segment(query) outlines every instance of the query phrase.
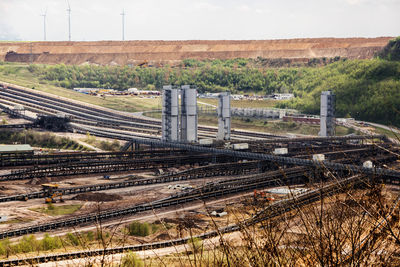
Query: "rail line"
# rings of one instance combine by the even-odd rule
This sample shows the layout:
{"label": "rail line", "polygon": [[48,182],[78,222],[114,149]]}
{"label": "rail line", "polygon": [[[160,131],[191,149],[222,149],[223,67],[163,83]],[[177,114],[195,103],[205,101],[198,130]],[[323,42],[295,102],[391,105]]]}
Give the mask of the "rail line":
{"label": "rail line", "polygon": [[[31,163],[35,163],[35,167],[11,172],[13,173],[0,176],[0,180],[17,180],[35,178],[58,176],[78,175],[81,174],[110,173],[131,170],[135,170],[147,168],[153,169],[157,168],[151,164],[154,160],[159,163],[163,159],[156,156],[165,156],[164,151],[160,153],[156,150],[152,155],[152,151],[144,152],[124,152],[102,153],[90,153],[86,154],[80,153],[69,153],[65,155],[45,155],[30,156]],[[331,160],[346,156],[344,160],[351,163],[350,159],[357,161],[364,157],[368,157],[377,153],[373,146],[367,146],[362,148],[329,152],[324,151],[324,155]],[[176,160],[179,165],[179,159],[189,157],[191,161],[204,163],[204,156],[199,155],[195,156],[183,156],[169,156],[166,161],[157,167],[164,167],[169,164],[171,160]],[[8,160],[5,156],[2,165],[8,165],[20,163],[23,164],[23,160],[27,158],[27,155],[10,154],[16,157]],[[215,157],[208,158],[206,154],[206,160],[210,160],[213,162],[229,160],[219,157],[218,159]],[[311,156],[307,151],[305,154],[295,156],[301,158],[306,158]],[[383,159],[390,161],[390,155],[382,155]],[[44,166],[38,165],[40,158],[41,162]],[[53,165],[44,164],[44,163],[53,163]],[[131,168],[132,163],[137,165]],[[31,160],[33,156],[36,160]],[[144,161],[149,161],[147,165]],[[358,156],[355,159],[354,155]]]}
{"label": "rail line", "polygon": [[63,219],[51,222],[0,232],[0,239],[19,236],[27,234],[46,231],[59,228],[75,226],[88,223],[95,222],[99,220],[106,220],[134,214],[141,212],[192,202],[197,200],[206,199],[214,197],[218,197],[262,187],[263,188],[270,186],[277,186],[290,184],[304,182],[304,171],[297,171],[297,175],[293,173],[289,176],[279,171],[264,173],[262,177],[259,175],[253,178],[247,178],[245,182],[242,180],[235,183],[226,183],[218,184],[208,187],[206,191],[202,192],[189,194],[185,193],[179,194],[159,200],[126,208],[110,210],[84,215],[76,216],[71,218]]}
{"label": "rail line", "polygon": [[[113,125],[130,125],[134,127],[148,127],[144,125],[152,125],[160,128],[161,123],[158,121],[132,117],[127,116],[107,111],[85,106],[72,102],[36,93],[30,92],[9,85],[7,89],[3,88],[1,91],[4,97],[9,99],[11,101],[14,99],[28,103],[36,105],[36,108],[41,107],[52,109],[53,112],[58,111],[85,119],[91,119],[91,120]],[[257,133],[240,130],[232,130],[231,135],[238,135],[255,138],[271,138],[282,137],[265,133]],[[203,126],[199,126],[199,131],[217,132],[217,128]],[[142,126],[136,123],[142,123]]]}
{"label": "rail line", "polygon": [[[198,179],[209,177],[232,175],[246,174],[262,170],[266,165],[262,162],[255,161],[251,162],[240,162],[216,164],[196,168],[174,173],[168,174],[153,178],[143,179],[135,179],[117,182],[105,183],[83,186],[53,189],[56,192],[62,192],[63,195],[67,195],[88,192],[99,191],[138,186],[178,181]],[[25,201],[29,199],[40,198],[45,197],[47,193],[43,191],[38,191],[25,194],[23,194],[0,197],[0,202],[19,201]],[[130,177],[134,178],[136,177],[132,176]]]}
{"label": "rail line", "polygon": [[27,179],[47,177],[66,176],[72,176],[86,174],[113,173],[138,170],[166,168],[187,165],[192,165],[200,163],[204,164],[213,162],[214,159],[217,162],[222,162],[231,161],[230,157],[224,156],[223,155],[215,157],[205,154],[201,155],[176,156],[142,159],[131,159],[108,161],[93,160],[74,162],[67,164],[57,164],[41,167],[35,167],[21,170],[13,171],[10,174],[0,175],[0,181],[22,180]]}
{"label": "rail line", "polygon": [[[268,140],[252,140],[246,141],[246,143],[253,144],[264,143],[262,144],[271,143],[293,143],[298,142],[302,143],[307,142],[313,142],[328,143],[339,142],[354,140],[375,140],[373,139],[381,140],[386,142],[390,142],[389,141],[385,135],[350,135],[348,136],[340,136],[318,137],[309,137],[287,138],[279,138]],[[242,143],[240,142],[233,142],[236,143]]]}
{"label": "rail line", "polygon": [[[282,138],[281,136],[265,134],[261,134],[262,138],[268,137],[275,138],[271,140],[250,140],[246,141],[251,144],[264,143],[273,143],[276,138],[276,143],[299,142],[307,142],[311,141],[316,142],[327,142],[338,141],[355,140],[378,139],[388,141],[386,136],[382,135],[376,136],[355,136],[333,137],[323,138],[325,137],[301,138]],[[106,111],[110,118],[125,119],[132,121],[139,121],[140,123],[133,124],[135,128],[131,128],[130,130],[137,131],[145,133],[155,133],[152,131],[147,131],[143,129],[151,129],[156,131],[160,131],[160,123],[156,121],[141,119],[136,120],[132,117],[123,116],[114,114]],[[118,126],[123,127],[116,121],[96,120],[92,122],[87,121],[87,116],[86,120],[79,119],[77,118],[72,121],[78,123],[86,122],[86,124],[92,126],[105,127],[109,127],[113,128],[118,129]],[[232,130],[232,134],[238,133],[239,134],[251,135],[256,137],[261,135],[256,133],[254,134],[247,132],[236,130]],[[83,109],[95,110],[97,112],[91,112],[91,114],[96,115],[103,115],[105,111],[101,111],[91,108],[93,109],[83,106],[78,106]],[[216,129],[209,127],[198,126],[200,131],[216,132]],[[27,102],[18,102],[29,106],[33,104]],[[11,101],[16,101],[11,95],[8,99]],[[36,105],[37,108],[45,109],[43,106]],[[46,111],[51,111],[56,114],[57,110],[48,110]],[[67,101],[63,101],[63,103],[73,104]],[[56,101],[60,101],[60,99],[53,99],[52,100]],[[82,116],[82,113],[76,113],[80,116]],[[43,97],[42,95],[38,94],[39,97]],[[33,93],[27,93],[28,96]],[[43,98],[50,99],[47,96]],[[234,141],[237,142],[245,142],[243,141]],[[142,130],[136,129],[138,128],[142,128]]]}
{"label": "rail line", "polygon": [[383,168],[368,168],[356,165],[335,163],[328,161],[321,162],[308,159],[303,159],[266,154],[249,152],[245,152],[226,149],[221,149],[191,145],[189,144],[177,143],[143,139],[135,138],[131,138],[128,136],[115,133],[107,133],[81,126],[74,126],[75,130],[79,132],[89,132],[97,136],[115,138],[134,142],[140,144],[149,145],[153,147],[175,148],[200,153],[209,153],[215,155],[222,154],[245,159],[260,160],[273,162],[284,165],[313,166],[318,168],[322,167],[339,171],[350,171],[354,173],[362,173],[370,175],[379,175],[389,177],[394,181],[397,180],[400,182],[400,171]]}
{"label": "rail line", "polygon": [[[256,214],[250,218],[240,223],[227,226],[194,237],[194,238],[207,239],[219,236],[223,234],[239,231],[244,227],[253,225],[263,221],[277,217],[288,212],[319,200],[328,195],[334,194],[346,188],[351,184],[357,184],[363,182],[363,177],[356,175],[337,182],[330,183],[319,189],[311,190],[271,204],[264,210]],[[0,261],[0,266],[14,266],[28,264],[36,264],[54,261],[68,260],[82,258],[93,257],[103,255],[119,254],[129,251],[139,251],[150,250],[186,244],[192,237],[178,239],[137,245],[93,250],[89,250],[32,257],[21,259],[16,259]]]}
{"label": "rail line", "polygon": [[[60,192],[64,195],[77,194],[87,192],[99,191],[145,185],[195,179],[199,179],[209,177],[225,176],[230,175],[235,175],[258,172],[263,172],[266,168],[271,169],[275,168],[266,162],[258,161],[251,161],[247,162],[242,162],[224,163],[208,165],[174,173],[167,174],[153,178],[145,179],[138,179],[134,176],[130,176],[137,179],[118,182],[96,184],[90,185],[55,189],[54,191]],[[15,195],[0,197],[0,202],[19,201],[25,201],[29,199],[40,198],[45,197],[47,193],[43,191],[37,191],[24,194]],[[334,158],[338,161],[342,162],[350,162],[354,159],[346,157],[338,159],[338,158],[343,156],[343,154],[350,155],[350,153],[354,153],[356,155],[361,152],[369,152],[369,149],[357,149],[357,150],[333,152],[328,153],[329,157]],[[383,157],[384,161],[387,162],[387,157]]]}
{"label": "rail line", "polygon": [[[61,105],[64,107],[60,109],[59,105],[51,104],[44,104],[39,100],[33,100],[30,98],[23,98],[22,96],[16,97],[12,94],[8,94],[4,92],[0,94],[0,98],[27,106],[29,110],[36,112],[43,110],[48,114],[56,114],[61,111],[71,116],[70,121],[81,124],[90,126],[115,129],[122,131],[126,131],[143,133],[147,135],[135,135],[139,137],[152,138],[157,138],[148,135],[157,135],[161,132],[161,124],[153,124],[135,123],[131,121],[126,121],[114,118],[115,117],[109,117],[105,119],[99,114],[95,112],[89,112],[89,115],[82,111],[69,110],[67,105]],[[217,132],[212,128],[199,126],[199,137],[212,137],[214,136],[206,133],[208,132]],[[234,139],[236,135],[232,135]]]}
{"label": "rail line", "polygon": [[35,125],[31,123],[28,123],[24,124],[10,124],[0,125],[0,129],[19,129],[23,128],[21,129],[35,128]]}
{"label": "rail line", "polygon": [[[7,96],[3,93],[0,97],[22,104],[35,107],[34,111],[40,109],[56,114],[59,110],[74,116],[71,120],[73,122],[89,126],[102,127],[125,131],[138,132],[153,135],[157,135],[161,129],[160,124],[153,124],[133,123],[129,121],[118,120],[111,116],[107,119],[101,118],[97,112],[89,112],[90,116],[81,110],[75,112],[68,110],[67,105],[65,105],[65,110],[56,106],[39,102],[34,105],[32,100],[28,99],[23,100],[15,100],[16,97],[10,94]],[[330,142],[334,141],[376,139],[384,140],[386,137],[382,135],[373,137],[363,136],[340,137],[324,138],[320,138],[316,137],[312,138],[283,138],[280,136],[261,133],[255,133],[238,130],[232,130],[232,136],[239,135],[250,136],[256,138],[267,138],[267,137],[276,139],[280,143],[287,143],[312,141],[315,142]],[[213,135],[210,135],[204,132],[210,132],[214,133],[218,130],[210,127],[199,126],[199,131],[205,131],[198,134],[203,137],[209,137]],[[247,142],[248,141],[250,144],[273,143],[273,140],[264,140],[250,140],[242,141],[237,140],[233,143]],[[157,138],[146,135],[135,135],[139,137],[154,138]]]}
{"label": "rail line", "polygon": [[116,160],[140,158],[147,158],[164,156],[169,155],[175,155],[186,154],[181,150],[159,149],[153,149],[153,150],[126,152],[64,152],[52,154],[36,154],[20,152],[16,153],[12,152],[0,154],[0,166],[4,167],[11,166],[22,166],[33,165],[38,166],[42,165],[55,164],[85,160]]}

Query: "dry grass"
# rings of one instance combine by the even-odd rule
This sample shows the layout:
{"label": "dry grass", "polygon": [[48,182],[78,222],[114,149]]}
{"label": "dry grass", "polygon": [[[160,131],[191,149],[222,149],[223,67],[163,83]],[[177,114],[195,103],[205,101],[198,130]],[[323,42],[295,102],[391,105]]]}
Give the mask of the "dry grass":
{"label": "dry grass", "polygon": [[52,216],[66,215],[71,214],[79,210],[82,206],[81,204],[61,205],[56,205],[48,204],[47,207],[31,208],[30,210],[42,213]]}
{"label": "dry grass", "polygon": [[[240,108],[271,108],[275,107],[277,103],[283,102],[279,100],[231,100],[231,107]],[[217,106],[218,104],[218,99],[201,98],[197,101]]]}

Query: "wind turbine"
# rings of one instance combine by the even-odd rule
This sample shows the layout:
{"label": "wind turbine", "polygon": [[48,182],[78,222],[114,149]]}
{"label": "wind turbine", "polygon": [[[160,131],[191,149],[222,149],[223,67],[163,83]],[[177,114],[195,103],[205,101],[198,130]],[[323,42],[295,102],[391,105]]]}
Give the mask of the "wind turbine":
{"label": "wind turbine", "polygon": [[125,14],[126,16],[124,9],[123,9],[121,14],[120,14],[122,17],[122,39],[124,42],[125,38],[125,32],[124,34],[125,28]]}
{"label": "wind turbine", "polygon": [[46,20],[47,12],[47,8],[46,8],[45,12],[46,13],[39,15],[43,17],[43,24],[44,30],[43,28],[44,32],[44,41],[46,41]]}
{"label": "wind turbine", "polygon": [[69,0],[67,0],[68,8],[67,10],[68,14],[68,19],[69,35],[69,41],[71,41],[71,10]]}

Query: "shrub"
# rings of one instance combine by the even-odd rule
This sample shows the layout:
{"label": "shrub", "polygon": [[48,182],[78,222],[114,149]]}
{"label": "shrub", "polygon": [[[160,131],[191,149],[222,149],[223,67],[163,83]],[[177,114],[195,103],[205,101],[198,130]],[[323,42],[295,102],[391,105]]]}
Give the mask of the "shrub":
{"label": "shrub", "polygon": [[16,142],[21,143],[25,143],[25,139],[27,144],[34,146],[48,148],[71,149],[84,150],[88,150],[85,147],[70,139],[62,137],[59,137],[53,134],[49,133],[42,133],[30,130],[25,131],[21,132],[16,132],[8,130],[2,130],[0,133],[0,140],[5,144],[11,144]]}
{"label": "shrub", "polygon": [[187,242],[190,248],[190,249],[193,253],[197,253],[198,252],[202,249],[203,245],[203,243],[201,239],[194,237],[191,238],[187,241],[189,242]]}
{"label": "shrub", "polygon": [[143,261],[138,258],[136,254],[130,251],[124,255],[121,261],[121,265],[124,267],[140,267],[144,266],[144,265]]}
{"label": "shrub", "polygon": [[150,226],[148,223],[144,223],[136,222],[137,221],[133,222],[128,226],[128,231],[129,235],[136,236],[148,236],[150,233]]}
{"label": "shrub", "polygon": [[90,231],[86,233],[87,240],[89,241],[93,241],[94,239],[94,233],[91,231]]}
{"label": "shrub", "polygon": [[43,250],[53,250],[61,247],[62,245],[61,240],[57,237],[52,237],[48,234],[46,233],[44,236],[44,237],[41,242],[41,246]]}
{"label": "shrub", "polygon": [[30,235],[28,236],[24,236],[14,247],[14,251],[18,253],[26,253],[39,250],[40,246],[40,244],[39,242],[34,235]]}
{"label": "shrub", "polygon": [[9,240],[7,237],[7,239],[0,241],[0,255],[4,255],[8,256],[10,253],[11,249],[11,245]]}
{"label": "shrub", "polygon": [[68,240],[71,245],[76,246],[80,244],[79,240],[77,236],[71,233],[67,233],[66,237],[67,237]]}
{"label": "shrub", "polygon": [[53,204],[52,203],[48,203],[47,205],[47,209],[50,210],[54,210],[55,208]]}

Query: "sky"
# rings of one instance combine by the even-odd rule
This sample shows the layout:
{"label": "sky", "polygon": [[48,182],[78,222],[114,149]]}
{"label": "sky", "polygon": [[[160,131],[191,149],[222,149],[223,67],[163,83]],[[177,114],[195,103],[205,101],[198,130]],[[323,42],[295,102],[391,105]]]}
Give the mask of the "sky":
{"label": "sky", "polygon": [[[110,40],[122,40],[122,10],[125,9],[125,40],[224,40],[277,39],[327,37],[363,37],[400,36],[400,0],[235,0],[94,0],[69,0],[71,8],[71,35],[73,41]],[[46,36],[48,41],[57,41],[68,40],[68,29],[67,0],[0,0],[0,40],[44,40],[43,16],[46,12]]]}

